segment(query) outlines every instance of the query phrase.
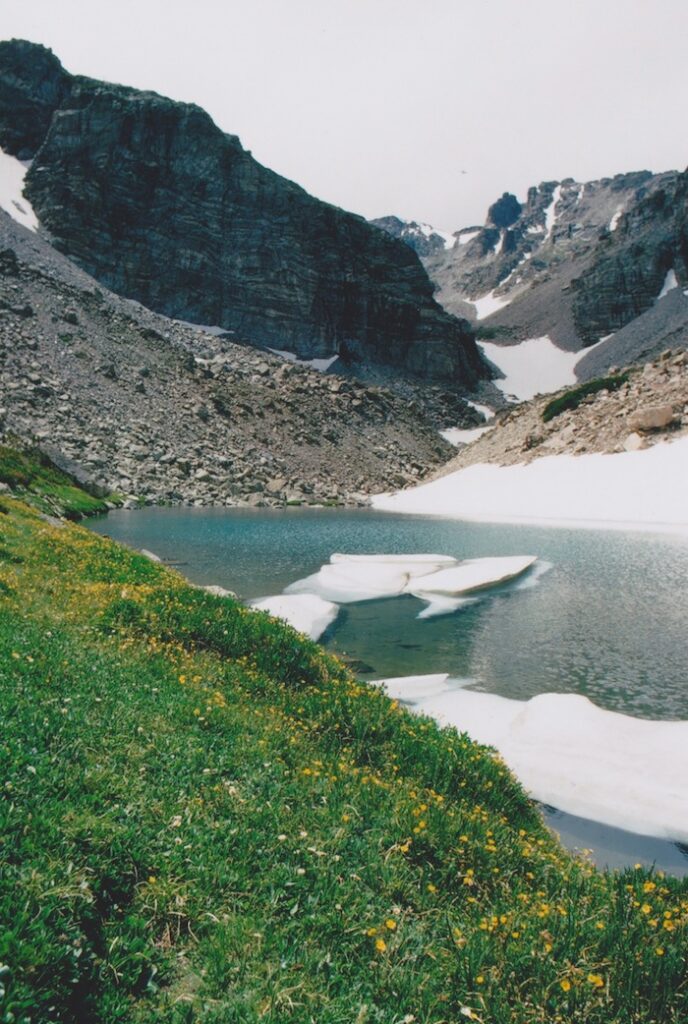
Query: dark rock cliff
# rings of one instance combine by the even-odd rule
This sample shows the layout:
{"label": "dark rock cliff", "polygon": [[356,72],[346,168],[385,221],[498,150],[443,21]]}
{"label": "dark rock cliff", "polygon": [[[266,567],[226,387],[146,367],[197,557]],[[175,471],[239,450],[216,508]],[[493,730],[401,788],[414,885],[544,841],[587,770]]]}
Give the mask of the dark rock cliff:
{"label": "dark rock cliff", "polygon": [[111,289],[176,318],[225,327],[241,342],[293,351],[304,359],[338,353],[343,363],[392,365],[399,372],[471,385],[489,375],[467,323],[449,315],[433,300],[433,288],[414,252],[358,217],[313,198],[301,188],[258,164],[234,136],[224,134],[200,108],[135,90],[68,75],[49,50],[19,41],[0,43],[0,146],[17,155],[35,157],[26,180],[26,194],[56,246]]}
{"label": "dark rock cliff", "polygon": [[668,272],[673,269],[679,284],[685,287],[688,277],[688,172],[664,180],[661,188],[644,197],[626,212],[615,231],[604,233],[598,244],[593,261],[573,284],[573,312],[577,328],[584,341],[590,343],[625,326],[652,307],[661,291]]}

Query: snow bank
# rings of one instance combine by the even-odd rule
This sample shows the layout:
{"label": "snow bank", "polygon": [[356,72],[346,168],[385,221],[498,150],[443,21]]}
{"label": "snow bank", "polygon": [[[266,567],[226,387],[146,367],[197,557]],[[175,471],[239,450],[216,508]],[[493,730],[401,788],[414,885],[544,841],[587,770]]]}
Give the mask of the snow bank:
{"label": "snow bank", "polygon": [[459,233],[456,237],[456,241],[460,247],[467,244],[470,242],[480,234],[481,229],[478,229],[470,231],[464,232]]}
{"label": "snow bank", "polygon": [[339,611],[337,605],[312,594],[297,594],[295,595],[279,595],[271,596],[251,602],[251,607],[264,611],[275,617],[283,620],[300,632],[305,634],[316,641],[335,620]]}
{"label": "snow bank", "polygon": [[334,354],[328,357],[319,358],[315,358],[308,360],[301,360],[292,352],[285,350],[277,350],[272,348],[268,348],[269,352],[280,357],[286,361],[311,368],[320,372],[326,372],[339,358],[339,354]]}
{"label": "snow bank", "polygon": [[672,268],[667,273],[661,290],[656,301],[658,301],[663,298],[672,290],[678,287],[678,283],[674,269]]}
{"label": "snow bank", "polygon": [[508,397],[523,401],[531,399],[536,395],[552,392],[576,383],[575,366],[580,359],[591,351],[592,346],[582,352],[569,352],[556,347],[548,336],[526,340],[514,346],[502,346],[486,342],[479,343],[486,357],[504,373],[505,377],[494,381],[497,387]]}
{"label": "snow bank", "polygon": [[503,467],[489,464],[476,464],[415,488],[389,495],[377,495],[371,500],[374,508],[394,512],[449,516],[454,518],[498,522],[537,522],[545,524],[659,530],[688,531],[688,436],[670,443],[661,443],[645,450],[615,454],[561,455],[539,458],[530,463]]}
{"label": "snow bank", "polygon": [[492,418],[494,414],[494,409],[486,405],[474,402],[474,401],[466,399],[466,404],[485,416],[488,420]]}
{"label": "snow bank", "polygon": [[23,195],[24,180],[27,172],[27,167],[19,160],[0,149],[0,205],[12,218],[23,226],[33,231],[37,231],[39,224],[38,219],[30,204]]}
{"label": "snow bank", "polygon": [[652,722],[604,710],[581,695],[545,693],[524,702],[460,688],[462,684],[447,677],[429,676],[378,681],[390,695],[409,703],[416,712],[430,715],[443,725],[452,725],[478,741],[495,747],[532,797],[569,813],[642,834],[688,843],[688,722]]}

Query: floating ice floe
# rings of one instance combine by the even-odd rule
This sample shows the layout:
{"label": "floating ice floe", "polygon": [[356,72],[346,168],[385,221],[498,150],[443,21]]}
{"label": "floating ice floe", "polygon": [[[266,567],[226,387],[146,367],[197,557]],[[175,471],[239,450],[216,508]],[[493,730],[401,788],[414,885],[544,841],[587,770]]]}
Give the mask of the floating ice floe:
{"label": "floating ice floe", "polygon": [[536,561],[535,556],[516,556],[508,558],[489,558],[458,561],[450,556],[429,554],[401,555],[354,555],[332,554],[330,563],[323,566],[317,573],[291,584],[286,590],[286,594],[314,594],[326,600],[341,603],[351,603],[410,594],[428,603],[428,607],[418,617],[426,618],[455,611],[466,602],[464,596],[491,586],[498,586],[526,572]]}
{"label": "floating ice floe", "polygon": [[276,595],[257,600],[251,602],[251,607],[263,611],[286,622],[298,631],[307,635],[313,640],[318,640],[337,617],[339,610],[337,605],[311,593],[288,595]]}
{"label": "floating ice floe", "polygon": [[495,747],[532,797],[569,813],[642,834],[688,843],[688,721],[650,721],[604,710],[582,695],[546,693],[524,702],[462,688],[466,682],[440,676],[413,677],[377,681],[392,697],[406,701],[415,712],[429,715],[443,725],[452,725],[478,742]]}
{"label": "floating ice floe", "polygon": [[440,570],[409,580],[406,590],[415,596],[422,597],[437,595],[451,597],[468,594],[505,583],[526,572],[537,561],[536,556],[512,556],[471,559],[463,561],[455,566]]}
{"label": "floating ice floe", "polygon": [[373,496],[373,508],[394,512],[449,516],[458,519],[499,522],[532,522],[556,525],[575,525],[601,528],[688,531],[688,436],[671,442],[663,442],[645,450],[612,454],[561,455],[542,457],[528,464],[501,466],[490,464],[473,465],[423,485],[391,495]]}

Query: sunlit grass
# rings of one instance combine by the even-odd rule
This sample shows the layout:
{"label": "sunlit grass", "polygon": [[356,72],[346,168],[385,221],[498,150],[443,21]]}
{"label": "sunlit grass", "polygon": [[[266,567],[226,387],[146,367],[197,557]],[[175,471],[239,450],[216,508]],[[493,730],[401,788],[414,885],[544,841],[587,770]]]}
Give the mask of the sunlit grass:
{"label": "sunlit grass", "polygon": [[641,869],[606,875],[563,852],[498,756],[453,731],[411,716],[318,647],[279,622],[188,586],[173,572],[76,526],[54,527],[18,503],[3,498],[0,514],[0,687],[3,802],[0,807],[0,960],[5,966],[1,1022],[316,1022],[322,1024],[483,1021],[489,1024],[683,1022],[688,1018],[685,970],[688,885]]}

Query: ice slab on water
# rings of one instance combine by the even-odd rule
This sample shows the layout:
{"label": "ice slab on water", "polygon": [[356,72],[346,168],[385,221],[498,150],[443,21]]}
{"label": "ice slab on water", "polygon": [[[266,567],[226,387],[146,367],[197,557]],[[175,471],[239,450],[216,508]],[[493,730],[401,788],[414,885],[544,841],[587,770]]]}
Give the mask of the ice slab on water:
{"label": "ice slab on water", "polygon": [[458,596],[507,582],[526,572],[537,560],[536,556],[512,556],[474,559],[466,560],[454,567],[434,572],[422,577],[411,579],[407,586],[407,591],[417,596],[435,595]]}
{"label": "ice slab on water", "polygon": [[315,594],[327,600],[339,603],[349,603],[398,596],[407,593],[428,601],[430,605],[420,616],[426,618],[456,610],[464,602],[456,600],[461,595],[503,583],[523,573],[536,562],[535,556],[517,556],[506,558],[490,558],[466,560],[460,563],[450,556],[418,554],[412,555],[346,555],[337,553],[331,556],[331,562],[323,566],[317,573],[291,584],[286,590],[286,594]]}
{"label": "ice slab on water", "polygon": [[271,596],[251,602],[251,607],[264,611],[275,617],[282,619],[298,631],[307,635],[313,640],[317,640],[336,619],[339,609],[337,605],[316,595],[304,593],[300,594]]}
{"label": "ice slab on water", "polygon": [[[415,711],[435,718],[441,725],[453,725],[476,741],[495,747],[532,797],[567,812],[634,832],[686,843],[688,839],[688,721],[649,721],[602,709],[580,694],[543,693],[525,702],[459,688],[450,678],[445,681],[446,690],[438,693],[429,685],[425,695],[417,677],[409,677],[405,699]],[[392,680],[395,697],[404,693],[404,680]]]}
{"label": "ice slab on water", "polygon": [[353,554],[333,553],[330,558],[331,564],[348,563],[375,563],[416,566],[419,562],[440,566],[457,565],[457,559],[449,555],[429,554]]}
{"label": "ice slab on water", "polygon": [[410,580],[416,576],[421,577],[440,569],[456,564],[456,560],[448,556],[422,555],[395,555],[355,556],[334,554],[330,563],[323,566],[318,572],[287,587],[286,593],[311,593],[339,603],[349,603],[398,596],[404,593]]}
{"label": "ice slab on water", "polygon": [[418,619],[429,619],[456,612],[459,608],[476,603],[477,598],[471,597],[452,597],[441,595],[427,594],[422,597],[429,602],[426,606],[417,616]]}

